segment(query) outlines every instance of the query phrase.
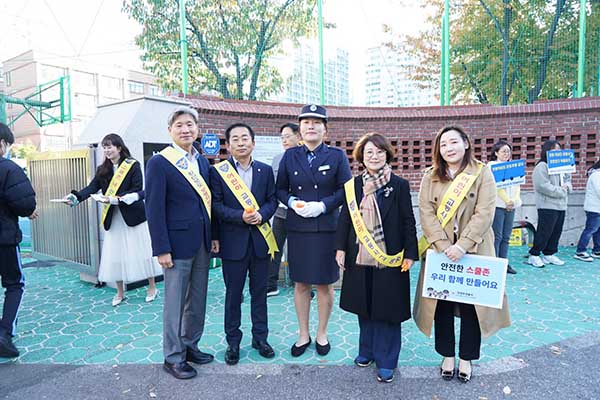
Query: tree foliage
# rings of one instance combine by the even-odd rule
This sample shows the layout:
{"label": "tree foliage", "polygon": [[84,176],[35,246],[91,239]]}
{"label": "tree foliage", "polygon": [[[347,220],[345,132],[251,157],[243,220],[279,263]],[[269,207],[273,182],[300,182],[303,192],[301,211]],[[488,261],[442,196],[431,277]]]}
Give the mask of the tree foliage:
{"label": "tree foliage", "polygon": [[[250,99],[261,99],[279,90],[283,82],[280,73],[269,64],[269,57],[278,53],[282,42],[287,39],[294,41],[314,29],[313,10],[317,0],[205,0],[199,1],[186,1],[186,20],[188,52],[189,84],[191,93],[208,92],[218,93],[225,98]],[[157,76],[161,85],[166,89],[179,90],[181,79],[181,63],[179,47],[179,0],[124,0],[123,9],[130,17],[142,25],[143,31],[136,39],[137,44],[144,52],[142,58],[145,68]]]}
{"label": "tree foliage", "polygon": [[[579,0],[555,0],[551,1],[533,0],[524,1],[510,0],[452,0],[451,5],[450,50],[451,94],[454,102],[471,103],[474,99],[481,103],[508,104],[531,103],[538,99],[564,98],[573,96],[577,81],[579,26]],[[397,37],[392,45],[410,54],[419,60],[418,66],[412,74],[412,78],[420,82],[423,87],[439,88],[441,39],[441,22],[444,0],[433,0],[422,6],[430,11],[425,30],[418,35]],[[597,94],[600,30],[600,0],[587,1],[587,42],[585,86],[586,95]]]}

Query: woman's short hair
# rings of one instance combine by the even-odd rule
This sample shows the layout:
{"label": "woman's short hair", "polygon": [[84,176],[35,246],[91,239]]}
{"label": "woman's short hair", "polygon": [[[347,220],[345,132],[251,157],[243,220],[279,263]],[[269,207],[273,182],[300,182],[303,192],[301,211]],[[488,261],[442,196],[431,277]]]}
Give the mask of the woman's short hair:
{"label": "woman's short hair", "polygon": [[386,151],[386,163],[390,163],[396,155],[392,146],[385,136],[381,134],[374,132],[369,132],[360,138],[357,143],[354,149],[352,154],[354,159],[358,161],[359,163],[364,165],[364,148],[368,142],[373,143],[377,148]]}
{"label": "woman's short hair", "polygon": [[456,176],[460,173],[470,164],[475,162],[474,151],[471,137],[465,131],[461,126],[455,125],[446,125],[438,131],[434,141],[433,156],[433,175],[442,181],[447,181],[451,179],[448,173],[448,165],[441,155],[440,148],[441,137],[447,132],[454,131],[458,132],[460,136],[465,143],[467,148],[466,148],[464,157],[459,170],[456,172]]}
{"label": "woman's short hair", "polygon": [[494,144],[491,150],[491,154],[489,156],[491,161],[496,161],[497,159],[496,153],[499,152],[502,147],[507,146],[508,146],[511,152],[512,152],[512,146],[505,140],[501,139]]}
{"label": "woman's short hair", "polygon": [[556,140],[546,140],[542,145],[540,159],[538,162],[546,162],[547,164],[547,152],[555,149],[556,145],[560,146],[560,142]]}

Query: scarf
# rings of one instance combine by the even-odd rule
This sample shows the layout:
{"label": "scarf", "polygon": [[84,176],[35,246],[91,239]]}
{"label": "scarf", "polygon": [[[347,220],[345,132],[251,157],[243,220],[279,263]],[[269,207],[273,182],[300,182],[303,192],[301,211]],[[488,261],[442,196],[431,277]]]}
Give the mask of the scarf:
{"label": "scarf", "polygon": [[[363,198],[360,204],[360,211],[366,227],[382,251],[386,252],[381,216],[377,201],[377,197],[376,193],[378,189],[382,188],[388,184],[391,178],[391,166],[387,164],[373,176],[366,170],[362,173],[363,189]],[[357,265],[373,266],[377,268],[385,268],[385,266],[378,263],[374,259],[357,239],[359,247],[356,262]]]}

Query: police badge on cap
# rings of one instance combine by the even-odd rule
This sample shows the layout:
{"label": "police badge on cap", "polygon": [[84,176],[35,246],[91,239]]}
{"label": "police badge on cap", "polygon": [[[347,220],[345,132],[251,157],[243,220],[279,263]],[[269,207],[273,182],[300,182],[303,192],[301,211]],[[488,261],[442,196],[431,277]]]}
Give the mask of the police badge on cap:
{"label": "police badge on cap", "polygon": [[318,118],[327,121],[328,117],[325,108],[321,106],[313,104],[309,104],[311,105],[306,105],[302,108],[301,112],[298,117],[299,121],[305,118]]}

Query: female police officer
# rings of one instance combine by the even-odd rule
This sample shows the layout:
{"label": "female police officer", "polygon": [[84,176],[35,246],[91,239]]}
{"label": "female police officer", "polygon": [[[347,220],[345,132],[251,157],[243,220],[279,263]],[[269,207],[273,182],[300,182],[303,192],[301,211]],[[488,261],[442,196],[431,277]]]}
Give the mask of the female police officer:
{"label": "female police officer", "polygon": [[281,160],[277,178],[277,196],[281,202],[288,205],[286,224],[288,232],[288,253],[290,278],[295,282],[295,305],[299,326],[299,338],[291,349],[292,356],[297,357],[303,354],[312,341],[309,332],[310,293],[312,285],[316,285],[317,291],[319,324],[316,336],[316,350],[319,355],[326,355],[331,348],[327,338],[327,326],[333,303],[333,283],[339,279],[339,271],[335,259],[335,235],[339,213],[339,207],[343,201],[344,195],[343,184],[352,177],[348,160],[342,149],[332,148],[322,142],[327,129],[327,116],[325,108],[313,104],[304,106],[299,116],[300,132],[305,145],[288,149]]}

